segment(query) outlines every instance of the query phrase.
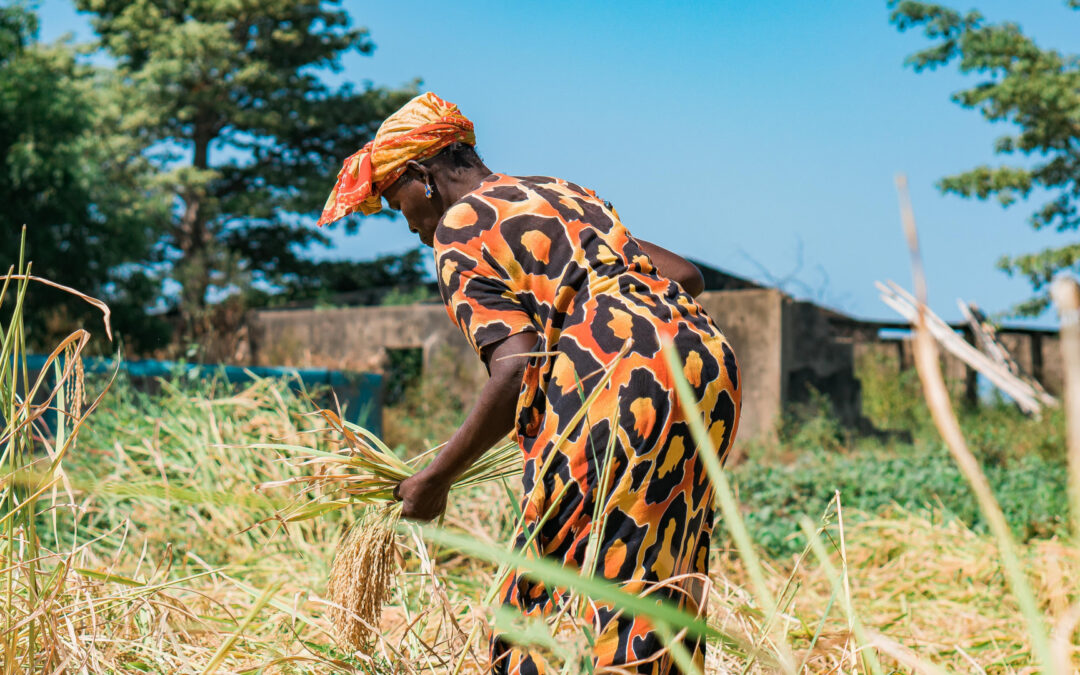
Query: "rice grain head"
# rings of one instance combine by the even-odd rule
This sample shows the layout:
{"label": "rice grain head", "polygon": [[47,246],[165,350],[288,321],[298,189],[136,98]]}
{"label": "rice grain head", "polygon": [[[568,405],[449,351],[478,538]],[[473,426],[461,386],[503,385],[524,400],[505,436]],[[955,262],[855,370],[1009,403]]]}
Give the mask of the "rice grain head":
{"label": "rice grain head", "polygon": [[356,522],[342,540],[335,555],[327,588],[329,598],[336,606],[331,607],[330,618],[340,640],[357,649],[368,643],[378,628],[382,609],[393,583],[396,572],[396,527],[401,515],[400,503],[391,503],[384,507],[369,510],[361,519]]}

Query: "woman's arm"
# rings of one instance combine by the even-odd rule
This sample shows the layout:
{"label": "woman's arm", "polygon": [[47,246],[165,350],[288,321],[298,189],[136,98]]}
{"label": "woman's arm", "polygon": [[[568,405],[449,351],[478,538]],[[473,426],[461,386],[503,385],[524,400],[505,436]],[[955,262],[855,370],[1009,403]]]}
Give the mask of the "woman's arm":
{"label": "woman's arm", "polygon": [[704,280],[700,271],[696,266],[681,256],[659,246],[637,238],[638,243],[649,257],[660,274],[679,283],[687,293],[694,297],[700,295],[704,290]]}
{"label": "woman's arm", "polygon": [[449,490],[454,481],[486,451],[513,429],[515,412],[523,374],[528,361],[522,354],[534,351],[537,343],[537,333],[527,332],[510,336],[485,352],[490,377],[480,392],[479,398],[462,425],[428,466],[413,476],[401,482],[394,493],[403,501],[403,517],[426,521],[439,516],[445,509]]}

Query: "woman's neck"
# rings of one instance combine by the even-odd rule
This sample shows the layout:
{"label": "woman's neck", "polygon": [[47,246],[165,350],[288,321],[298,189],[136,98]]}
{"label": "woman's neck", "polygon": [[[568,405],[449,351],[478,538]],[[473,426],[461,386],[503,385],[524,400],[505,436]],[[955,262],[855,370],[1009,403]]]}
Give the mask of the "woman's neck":
{"label": "woman's neck", "polygon": [[444,201],[444,209],[448,208],[463,197],[476,189],[492,172],[484,164],[474,167],[470,167],[449,172],[440,172],[434,175],[436,187]]}

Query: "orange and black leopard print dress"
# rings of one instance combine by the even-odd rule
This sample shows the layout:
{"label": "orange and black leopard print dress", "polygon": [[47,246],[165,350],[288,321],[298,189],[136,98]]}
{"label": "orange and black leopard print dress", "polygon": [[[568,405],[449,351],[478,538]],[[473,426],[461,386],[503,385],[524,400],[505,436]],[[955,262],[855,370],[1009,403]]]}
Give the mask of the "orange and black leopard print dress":
{"label": "orange and black leopard print dress", "polygon": [[[730,448],[739,420],[741,392],[736,358],[721,332],[694,299],[676,283],[659,276],[646,255],[609,206],[590,191],[556,178],[494,175],[447,210],[437,230],[434,244],[440,289],[449,313],[477,351],[517,333],[536,332],[540,341],[528,363],[518,401],[516,431],[524,456],[524,531],[518,534],[518,547],[562,493],[536,539],[541,554],[578,569],[583,565],[597,491],[612,433],[615,437],[596,571],[636,594],[678,575],[707,574],[709,545],[713,524],[712,491],[679,403],[660,345],[670,339],[680,354],[714,444],[723,454]],[[586,618],[596,630],[593,656],[599,673],[611,666],[623,672],[666,674],[676,670],[648,621],[614,613],[610,606],[592,605]],[[564,598],[560,591],[521,577],[511,577],[502,589],[502,601],[533,617],[550,614]],[[497,674],[527,675],[546,672],[541,658],[496,638],[492,641],[492,669]],[[609,382],[539,476],[559,436],[624,348]],[[666,588],[653,589],[695,612],[698,601]],[[703,645],[689,645],[700,664],[704,659]]]}

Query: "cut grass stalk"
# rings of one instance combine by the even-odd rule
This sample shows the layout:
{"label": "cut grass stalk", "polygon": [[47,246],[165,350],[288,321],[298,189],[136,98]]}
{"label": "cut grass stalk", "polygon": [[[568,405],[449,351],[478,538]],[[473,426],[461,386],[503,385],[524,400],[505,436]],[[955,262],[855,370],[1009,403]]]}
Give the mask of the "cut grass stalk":
{"label": "cut grass stalk", "polygon": [[[375,505],[342,538],[335,555],[327,588],[328,595],[334,604],[330,614],[340,639],[355,648],[363,647],[373,636],[373,628],[378,626],[383,606],[394,583],[397,553],[395,535],[402,508],[394,500],[394,490],[398,484],[421,469],[420,461],[429,459],[431,450],[410,461],[402,460],[372,432],[343,420],[339,413],[322,408],[316,412],[345,443],[343,452],[329,452],[292,444],[262,444],[247,447],[271,449],[292,454],[291,464],[298,467],[318,466],[329,470],[261,484],[260,490],[298,484],[304,487],[294,504],[278,513],[277,519],[282,522],[294,522],[322,516],[358,503]],[[506,443],[486,453],[459,477],[452,489],[459,490],[519,474],[521,470],[521,455],[516,443]],[[320,501],[302,500],[305,494],[319,490]],[[335,497],[327,501],[320,500],[327,496]]]}
{"label": "cut grass stalk", "polygon": [[[50,671],[66,667],[63,626],[71,624],[61,605],[65,592],[72,556],[50,552],[42,547],[38,534],[39,500],[62,479],[61,461],[76,440],[83,421],[101,399],[96,400],[84,414],[82,410],[82,369],[77,365],[90,334],[80,329],[72,333],[52,352],[32,385],[29,374],[24,316],[27,293],[31,282],[44,284],[81,297],[102,308],[108,331],[108,309],[104,304],[68,288],[31,275],[31,264],[25,260],[26,231],[23,227],[18,266],[5,275],[0,297],[1,308],[14,281],[15,304],[2,331],[0,350],[0,408],[3,412],[0,459],[0,578],[5,619],[0,641],[4,673]],[[44,453],[39,452],[46,434],[39,420],[49,411],[57,414],[57,438],[63,439],[53,448],[44,443]],[[32,475],[34,465],[47,462],[50,470],[43,476]],[[51,372],[57,379],[51,389],[43,390],[44,382]]]}
{"label": "cut grass stalk", "polygon": [[804,516],[800,521],[800,525],[832,588],[834,595],[839,594],[845,597],[842,607],[851,630],[859,647],[859,653],[867,665],[869,671],[875,675],[883,675],[882,667],[863,628],[862,624],[851,603],[849,595],[844,583],[845,575],[837,570],[833,564],[822,540],[811,521]]}
{"label": "cut grass stalk", "polygon": [[927,328],[923,311],[926,305],[927,291],[919,244],[918,233],[907,187],[907,178],[900,174],[896,180],[900,201],[902,221],[909,250],[913,277],[919,311],[915,328],[915,363],[932,418],[946,444],[971,487],[981,510],[998,544],[999,553],[1013,592],[1024,616],[1034,652],[1043,673],[1052,674],[1052,656],[1043,617],[1017,554],[1011,531],[1002,511],[977,460],[968,447],[953,409],[941,371],[936,345]]}
{"label": "cut grass stalk", "polygon": [[236,642],[252,624],[260,611],[269,603],[280,587],[280,583],[273,586],[268,587],[256,601],[235,631],[220,645],[203,671],[203,675],[210,675],[216,672]]}

